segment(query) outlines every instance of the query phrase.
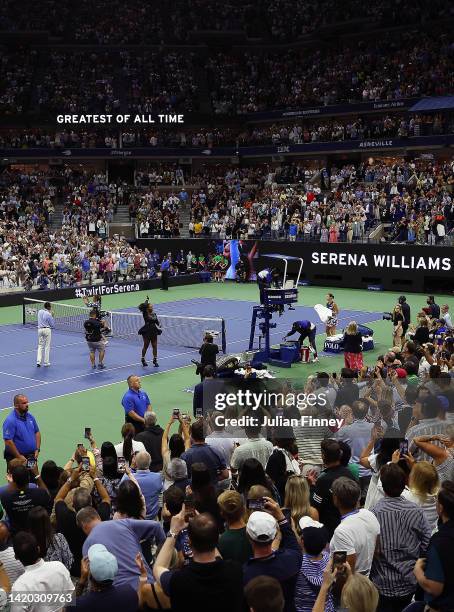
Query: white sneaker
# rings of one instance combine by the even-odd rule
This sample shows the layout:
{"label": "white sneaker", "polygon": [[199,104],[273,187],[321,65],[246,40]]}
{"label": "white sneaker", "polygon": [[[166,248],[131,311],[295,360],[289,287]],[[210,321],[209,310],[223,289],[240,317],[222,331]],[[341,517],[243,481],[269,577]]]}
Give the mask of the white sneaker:
{"label": "white sneaker", "polygon": [[318,357],[316,357],[311,361],[314,363],[320,362],[319,361]]}

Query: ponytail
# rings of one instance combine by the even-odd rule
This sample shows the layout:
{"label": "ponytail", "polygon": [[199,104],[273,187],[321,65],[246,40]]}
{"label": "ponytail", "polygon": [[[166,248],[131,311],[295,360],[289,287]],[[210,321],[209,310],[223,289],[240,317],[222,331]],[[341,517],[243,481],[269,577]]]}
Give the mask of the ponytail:
{"label": "ponytail", "polygon": [[122,428],[122,435],[124,439],[123,446],[123,455],[126,461],[130,464],[131,462],[133,451],[133,438],[135,434],[135,430],[134,426],[130,423],[126,423]]}

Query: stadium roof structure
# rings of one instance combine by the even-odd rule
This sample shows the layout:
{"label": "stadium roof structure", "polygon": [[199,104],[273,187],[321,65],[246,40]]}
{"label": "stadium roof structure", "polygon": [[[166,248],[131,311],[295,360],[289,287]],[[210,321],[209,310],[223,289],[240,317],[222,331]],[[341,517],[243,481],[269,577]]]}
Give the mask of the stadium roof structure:
{"label": "stadium roof structure", "polygon": [[445,96],[441,97],[436,97],[424,98],[420,100],[409,109],[409,112],[433,111],[442,110],[454,109],[454,96]]}

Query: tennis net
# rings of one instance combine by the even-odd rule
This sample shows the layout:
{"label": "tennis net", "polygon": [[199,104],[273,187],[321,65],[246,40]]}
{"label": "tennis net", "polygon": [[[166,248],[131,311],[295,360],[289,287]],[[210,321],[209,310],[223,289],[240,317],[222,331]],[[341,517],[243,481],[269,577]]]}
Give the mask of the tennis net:
{"label": "tennis net", "polygon": [[[221,318],[217,318],[165,315],[157,314],[163,332],[159,337],[159,343],[163,345],[191,348],[199,348],[205,333],[210,332],[224,353],[226,352],[226,344],[225,321]],[[55,322],[55,329],[69,332],[84,333],[84,323],[89,317],[90,309],[87,307],[51,302],[53,315]],[[107,325],[111,330],[111,336],[124,339],[140,339],[138,331],[143,325],[143,318],[141,313],[111,311],[106,314],[105,320]],[[23,307],[23,324],[36,327],[38,322],[38,312],[46,302],[39,300],[24,298]]]}

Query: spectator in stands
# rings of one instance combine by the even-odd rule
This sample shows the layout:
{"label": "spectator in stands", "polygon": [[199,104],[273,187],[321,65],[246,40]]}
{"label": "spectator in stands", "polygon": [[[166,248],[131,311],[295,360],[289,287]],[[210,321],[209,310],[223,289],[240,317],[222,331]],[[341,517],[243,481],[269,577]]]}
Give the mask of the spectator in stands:
{"label": "spectator in stands", "polygon": [[5,491],[0,498],[2,506],[7,514],[11,531],[13,535],[20,531],[27,529],[28,521],[28,514],[33,507],[42,506],[50,514],[52,507],[51,499],[45,486],[38,474],[36,464],[33,473],[36,477],[38,488],[31,488],[29,485],[30,471],[24,466],[16,466],[12,471],[12,487],[10,491]]}
{"label": "spectator in stands", "polygon": [[[156,521],[125,519],[101,522],[101,518],[94,508],[88,506],[80,510],[77,514],[77,523],[87,537],[83,545],[82,554],[86,556],[90,547],[94,544],[104,544],[108,551],[116,557],[118,564],[118,572],[113,582],[114,586],[131,585],[133,589],[137,591],[140,573],[135,560],[138,553],[142,554],[140,542],[144,540],[154,540],[158,546],[162,543],[165,537],[161,526]],[[148,580],[152,580],[151,571],[147,565]]]}
{"label": "spectator in stands", "polygon": [[236,448],[232,456],[231,463],[232,472],[236,473],[241,470],[244,463],[248,458],[254,458],[258,460],[264,469],[273,451],[273,444],[261,436],[261,425],[254,427],[245,427],[245,433],[248,439],[248,440]]}
{"label": "spectator in stands", "polygon": [[236,561],[242,564],[246,562],[252,555],[252,549],[246,534],[246,510],[242,496],[237,491],[224,491],[217,499],[221,515],[225,522],[227,528],[221,535],[219,539],[218,547],[223,559]]}
{"label": "spectator in stands", "polygon": [[144,416],[144,431],[136,434],[134,440],[143,444],[150,457],[150,471],[155,472],[160,472],[163,467],[163,463],[161,450],[162,444],[162,438],[164,431],[157,423],[157,415],[153,412],[146,412]]}
{"label": "spectator in stands", "polygon": [[341,516],[341,522],[335,530],[330,543],[330,552],[347,551],[347,560],[353,572],[358,572],[367,576],[369,575],[380,532],[380,526],[377,519],[371,511],[358,507],[361,495],[361,488],[356,482],[348,478],[341,477],[333,482],[332,488],[333,502]]}
{"label": "spectator in stands", "polygon": [[[345,477],[354,480],[354,477],[348,468],[341,465],[341,451],[338,441],[328,439],[321,442],[321,449],[324,467],[322,471],[311,488],[311,503],[319,513],[319,520],[326,528],[331,538],[341,518],[338,510],[334,504],[332,496],[332,486],[336,479],[340,477]],[[307,475],[313,480],[312,474]]]}
{"label": "spectator in stands", "polygon": [[250,612],[283,612],[285,603],[281,586],[277,580],[268,576],[259,576],[250,581],[245,588],[245,596]]}
{"label": "spectator in stands", "polygon": [[[117,608],[128,609],[136,609],[138,605],[138,594],[129,584],[118,586],[112,585],[118,572],[118,563],[114,555],[110,553],[103,544],[94,544],[88,549],[87,558],[82,559],[82,566],[81,577],[77,586],[77,606],[86,611],[97,609],[113,609]],[[86,594],[80,595],[89,582],[91,589]]]}
{"label": "spectator in stands", "polygon": [[13,537],[13,546],[16,559],[21,562],[25,569],[24,573],[19,576],[12,587],[11,593],[13,597],[19,593],[26,591],[27,592],[41,593],[46,594],[50,592],[55,593],[60,593],[71,601],[74,589],[69,572],[61,562],[57,561],[44,561],[41,556],[38,543],[36,539],[32,534],[21,531]]}
{"label": "spectator in stands", "polygon": [[[295,605],[294,598],[296,583],[302,560],[302,552],[290,523],[276,502],[268,497],[264,499],[265,504],[264,511],[253,511],[249,518],[246,529],[253,551],[253,557],[244,566],[244,582],[246,586],[251,580],[258,576],[266,575],[277,579],[281,583],[285,601],[284,611],[295,611]],[[281,540],[279,549],[273,553],[272,545],[279,528],[281,533]]]}
{"label": "spectator in stands", "polygon": [[180,457],[186,462],[188,469],[188,476],[191,477],[191,469],[193,464],[198,463],[204,463],[208,470],[210,475],[211,482],[216,485],[218,481],[226,480],[229,476],[224,456],[217,450],[207,445],[205,441],[205,424],[203,420],[199,420],[191,425],[191,445]]}
{"label": "spectator in stands", "polygon": [[0,524],[0,563],[9,579],[11,586],[24,572],[24,567],[20,561],[16,559],[12,545],[10,532],[6,524],[3,520]]}
{"label": "spectator in stands", "polygon": [[[165,594],[170,597],[172,610],[176,612],[187,610],[187,596],[189,592],[197,603],[197,608],[202,611],[212,610],[214,606],[221,611],[241,611],[243,599],[242,582],[242,571],[240,565],[232,561],[216,558],[216,549],[218,542],[218,531],[216,523],[209,514],[200,514],[190,520],[188,525],[185,521],[184,509],[179,514],[172,517],[168,536],[156,559],[153,570],[154,577],[161,586]],[[177,570],[169,570],[169,568],[177,537],[185,527],[188,531],[189,543],[193,553],[193,562]]]}
{"label": "spectator in stands", "polygon": [[[150,467],[151,457],[147,451],[141,451],[134,454],[133,464],[136,468],[132,473],[135,480],[138,485],[145,500],[146,510],[145,518],[149,520],[155,520],[158,514],[159,506],[159,498],[162,491],[162,481],[161,474],[150,471]],[[128,473],[123,476],[122,483],[129,478]]]}
{"label": "spectator in stands", "polygon": [[430,528],[422,509],[411,502],[401,497],[405,487],[405,474],[397,464],[390,464],[382,467],[380,471],[380,477],[385,497],[378,502],[372,510],[377,518],[380,525],[380,546],[374,559],[370,576],[380,593],[380,609],[386,612],[401,609],[410,603],[416,590],[416,581],[413,574],[413,569],[417,559],[426,555],[430,534]]}

